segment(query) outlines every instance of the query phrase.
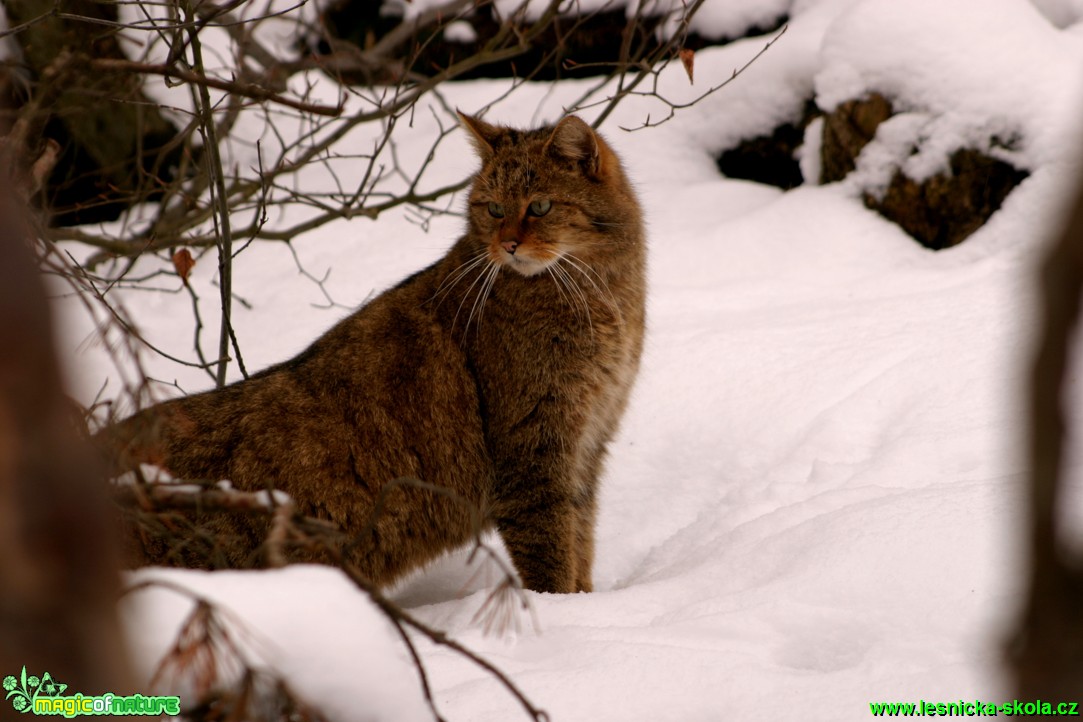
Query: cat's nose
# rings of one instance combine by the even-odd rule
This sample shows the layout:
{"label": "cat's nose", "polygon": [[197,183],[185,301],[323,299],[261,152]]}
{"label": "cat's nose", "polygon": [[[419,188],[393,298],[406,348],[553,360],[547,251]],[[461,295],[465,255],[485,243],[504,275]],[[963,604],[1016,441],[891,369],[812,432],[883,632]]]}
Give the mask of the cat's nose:
{"label": "cat's nose", "polygon": [[517,247],[518,246],[518,242],[514,240],[508,240],[500,243],[501,247],[507,252],[512,255],[514,255]]}

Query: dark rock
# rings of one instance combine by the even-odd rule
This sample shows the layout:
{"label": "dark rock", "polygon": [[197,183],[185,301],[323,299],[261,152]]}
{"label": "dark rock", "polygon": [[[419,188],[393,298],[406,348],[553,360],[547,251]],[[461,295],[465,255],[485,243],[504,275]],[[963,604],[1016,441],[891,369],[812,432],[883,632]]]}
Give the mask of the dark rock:
{"label": "dark rock", "polygon": [[802,145],[806,126],[822,112],[810,101],[805,104],[801,119],[797,122],[784,124],[774,129],[771,134],[759,136],[741,142],[737,147],[724,151],[717,160],[718,169],[727,177],[754,181],[775,186],[787,190],[801,185],[804,181],[800,166],[795,156],[796,150]]}
{"label": "dark rock", "polygon": [[[581,14],[560,16],[522,50],[509,58],[503,53],[491,53],[494,57],[455,74],[459,78],[527,77],[539,81],[605,75],[613,72],[621,59],[627,36],[627,48],[647,56],[658,44],[663,15],[647,15],[635,24],[630,23],[626,8],[621,6]],[[504,18],[497,16],[493,5],[487,5],[461,19],[473,28],[476,39],[469,42],[447,41],[443,35],[443,18],[434,23],[417,27],[388,57],[388,72],[366,68],[358,72],[339,72],[344,81],[355,84],[394,81],[396,73],[407,72],[422,76],[433,76],[461,61],[476,55],[499,31]],[[344,41],[364,49],[370,49],[401,22],[401,18],[381,13],[381,3],[370,0],[335,0],[322,15],[323,25],[332,41],[322,40],[314,44],[316,55],[329,55],[335,42]],[[706,37],[690,31],[681,46],[692,51],[778,30],[789,20],[783,15],[762,26],[750,27],[739,37]],[[515,41],[528,25],[521,22],[510,40]]]}
{"label": "dark rock", "polygon": [[994,212],[999,209],[1010,191],[1030,174],[1006,162],[992,158],[974,149],[960,149],[950,157],[950,174],[940,174],[919,183],[907,177],[900,171],[896,172],[886,193],[879,200],[866,193],[864,203],[898,225],[923,245],[934,250],[941,250],[958,244],[983,225]]}
{"label": "dark rock", "polygon": [[874,93],[866,98],[844,102],[824,116],[821,153],[822,158],[820,183],[828,183],[840,180],[854,170],[856,158],[867,143],[874,137],[877,127],[892,115],[892,105],[884,96]]}
{"label": "dark rock", "polygon": [[[869,193],[863,194],[865,205],[898,225],[925,247],[938,250],[957,245],[985,223],[1000,206],[1010,191],[1028,176],[1027,172],[971,147],[955,150],[949,160],[950,172],[937,175],[920,182],[913,180],[897,169],[885,193],[879,198]],[[893,114],[892,105],[884,96],[874,93],[865,98],[845,102],[824,116],[821,153],[821,183],[839,181],[854,170],[856,159],[866,144],[875,136],[878,126]]]}

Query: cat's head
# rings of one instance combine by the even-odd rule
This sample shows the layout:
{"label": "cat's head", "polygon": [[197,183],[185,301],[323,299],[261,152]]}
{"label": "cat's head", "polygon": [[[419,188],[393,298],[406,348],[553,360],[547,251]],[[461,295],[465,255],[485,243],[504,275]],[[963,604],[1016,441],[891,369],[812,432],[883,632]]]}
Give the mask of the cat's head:
{"label": "cat's head", "polygon": [[492,262],[526,276],[538,274],[563,257],[592,264],[639,234],[628,231],[631,225],[639,226],[639,210],[615,154],[592,128],[575,115],[566,117],[554,126],[528,131],[493,125],[460,113],[463,126],[468,130],[482,162],[470,191],[468,214],[471,236],[479,241]]}

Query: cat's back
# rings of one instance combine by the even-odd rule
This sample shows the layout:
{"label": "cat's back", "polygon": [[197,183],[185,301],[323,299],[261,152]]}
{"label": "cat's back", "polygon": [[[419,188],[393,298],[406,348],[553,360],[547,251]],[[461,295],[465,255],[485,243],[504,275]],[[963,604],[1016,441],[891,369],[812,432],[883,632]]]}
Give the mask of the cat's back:
{"label": "cat's back", "polygon": [[[451,339],[423,302],[432,295],[437,269],[429,268],[396,285],[336,324],[299,355],[229,387],[182,398],[150,410],[151,414],[168,417],[162,429],[168,447],[162,462],[176,475],[195,478],[228,478],[241,489],[262,489],[268,480],[302,500],[334,498],[336,486],[359,484],[376,492],[388,479],[406,476],[436,479],[465,492],[458,468],[483,477],[484,456],[475,386],[460,346]],[[349,516],[345,510],[331,517]]]}

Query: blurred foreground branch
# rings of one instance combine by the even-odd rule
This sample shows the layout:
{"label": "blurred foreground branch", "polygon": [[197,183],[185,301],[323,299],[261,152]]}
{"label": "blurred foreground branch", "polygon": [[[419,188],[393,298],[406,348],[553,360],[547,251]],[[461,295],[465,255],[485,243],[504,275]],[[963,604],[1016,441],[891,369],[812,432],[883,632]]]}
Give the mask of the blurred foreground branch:
{"label": "blurred foreground branch", "polygon": [[[359,539],[350,539],[333,523],[299,514],[288,500],[270,492],[244,492],[219,486],[148,482],[141,472],[136,475],[135,483],[115,486],[111,496],[143,532],[173,538],[172,543],[190,548],[201,532],[187,518],[194,509],[203,514],[230,514],[270,518],[268,530],[259,555],[270,566],[285,565],[292,549],[300,548],[321,554],[371,600],[393,626],[405,646],[418,673],[422,691],[435,720],[444,721],[433,694],[423,658],[416,647],[414,634],[461,655],[490,675],[514,697],[530,719],[539,722],[549,720],[545,712],[535,706],[502,670],[443,632],[428,625],[402,608],[369,581],[349,559]],[[209,603],[199,599],[199,605],[181,631],[181,637],[201,638],[202,651],[193,650],[193,643],[179,641],[161,665],[174,669],[170,676],[191,680],[201,696],[200,708],[228,705],[252,713],[244,704],[257,704],[259,697],[248,698],[234,690],[223,696],[220,676],[209,673],[216,665],[205,661],[196,666],[185,660],[219,656],[234,660],[227,666],[243,686],[251,683],[251,664],[245,661],[229,638],[228,626],[216,622]],[[502,577],[474,617],[488,631],[501,631],[517,624],[517,609],[530,611],[526,596],[513,570],[481,539],[482,519],[478,514],[475,532],[475,555],[483,554],[499,567]],[[404,477],[384,487],[370,523],[357,537],[364,537],[382,511],[383,496],[405,487],[419,488],[463,504],[470,504],[445,488]],[[292,699],[292,694],[271,683],[276,710],[283,706],[281,698]],[[217,536],[208,540],[208,555],[224,540]],[[187,628],[194,624],[201,630],[197,635]],[[181,654],[176,647],[189,650]]]}
{"label": "blurred foreground branch", "polygon": [[16,675],[25,667],[38,676],[46,672],[84,694],[125,693],[130,689],[129,669],[115,608],[119,587],[115,522],[101,490],[104,482],[84,440],[76,432],[78,420],[62,392],[60,369],[52,343],[51,322],[41,283],[32,263],[28,233],[21,212],[7,191],[12,187],[4,179],[0,181],[0,281],[0,309],[4,338],[0,346],[0,671],[0,677]]}
{"label": "blurred foreground branch", "polygon": [[1042,314],[1030,381],[1029,498],[1030,583],[1025,608],[1010,649],[1017,697],[1024,700],[1075,701],[1083,700],[1083,558],[1069,546],[1065,522],[1066,450],[1073,431],[1068,426],[1064,409],[1073,343],[1077,349],[1080,306],[1083,295],[1083,182],[1079,196],[1063,230],[1040,270]]}

